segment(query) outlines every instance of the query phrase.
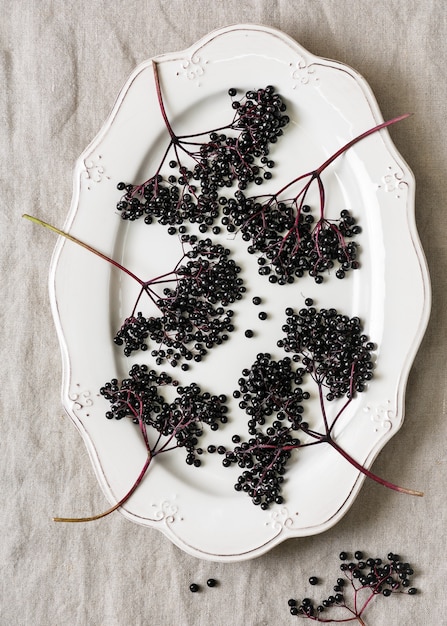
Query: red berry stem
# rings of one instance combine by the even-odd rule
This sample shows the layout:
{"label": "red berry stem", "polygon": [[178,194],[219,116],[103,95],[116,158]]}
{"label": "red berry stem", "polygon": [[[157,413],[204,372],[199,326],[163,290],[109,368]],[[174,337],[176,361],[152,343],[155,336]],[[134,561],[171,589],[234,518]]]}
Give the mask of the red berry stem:
{"label": "red berry stem", "polygon": [[[318,440],[311,443],[327,443],[352,465],[367,477],[379,484],[398,492],[421,497],[424,495],[423,492],[402,487],[384,479],[365,468],[362,464],[358,462],[340,446],[336,442],[331,434],[336,422],[352,400],[352,395],[337,414],[330,426],[329,424],[325,407],[323,391],[323,386],[321,382],[317,382],[318,388],[320,407],[325,430],[325,434],[310,430],[306,428],[302,431]],[[353,370],[351,376],[351,395],[352,393],[352,388]],[[296,449],[307,445],[305,444],[299,444]],[[292,446],[286,446],[286,449],[292,449]]]}
{"label": "red berry stem", "polygon": [[130,317],[134,316],[138,304],[143,293],[146,293],[152,302],[159,308],[156,301],[157,295],[150,287],[155,284],[163,284],[171,282],[178,282],[177,278],[168,279],[168,277],[176,274],[181,261],[185,258],[185,253],[172,271],[160,275],[148,281],[144,281],[130,270],[117,261],[94,248],[88,244],[68,233],[38,218],[25,214],[22,217],[32,222],[44,227],[87,250],[92,253],[101,258],[123,272],[141,285],[141,289],[138,295],[132,312]]}
{"label": "red berry stem", "polygon": [[[338,158],[352,147],[367,137],[381,130],[410,117],[412,113],[406,113],[383,122],[371,128],[357,136],[345,144],[334,153],[316,169],[297,177],[288,183],[275,193],[276,198],[289,188],[301,180],[306,178],[310,178],[310,180],[300,192],[299,195],[303,194],[302,200],[302,204],[311,183],[315,180],[319,181],[319,186],[321,183],[321,174]],[[324,194],[320,185],[320,192],[321,200],[324,204]]]}
{"label": "red berry stem", "polygon": [[320,406],[324,424],[325,431],[325,435],[320,435],[320,442],[325,442],[332,446],[336,451],[352,465],[367,477],[388,488],[398,492],[421,497],[425,494],[422,492],[402,487],[383,479],[366,468],[356,460],[340,446],[335,441],[331,434],[336,422],[352,400],[353,396],[353,384],[355,364],[353,362],[351,370],[350,391],[350,397],[338,413],[329,427],[325,406],[322,383],[318,381],[318,387]]}
{"label": "red berry stem", "polygon": [[330,445],[353,466],[366,476],[376,482],[392,490],[409,495],[423,497],[423,492],[402,487],[383,479],[366,468],[358,462],[341,447],[337,444],[331,436],[327,434],[325,441]]}
{"label": "red berry stem", "polygon": [[99,514],[90,517],[74,518],[67,518],[57,517],[53,518],[53,522],[67,522],[71,523],[78,522],[84,522],[95,521],[107,516],[121,507],[126,503],[141,483],[149,467],[152,460],[151,454],[149,449],[148,453],[148,457],[137,479],[129,491],[114,506]]}
{"label": "red berry stem", "polygon": [[145,282],[128,269],[115,260],[82,241],[70,234],[40,219],[24,213],[22,217],[34,223],[44,227],[61,236],[73,242],[91,252],[125,273],[139,283],[144,288],[148,283]]}
{"label": "red berry stem", "polygon": [[95,521],[107,516],[121,507],[125,504],[133,494],[141,483],[150,465],[152,460],[155,455],[151,449],[147,433],[146,426],[142,418],[142,411],[143,405],[141,399],[137,397],[138,403],[138,409],[135,408],[130,401],[131,397],[133,394],[129,391],[126,405],[134,419],[138,421],[139,428],[143,438],[147,452],[147,458],[135,482],[126,494],[113,506],[102,513],[87,517],[75,518],[63,518],[57,517],[53,518],[53,521],[58,522],[67,522],[71,523],[78,522],[84,522]]}
{"label": "red berry stem", "polygon": [[152,65],[157,95],[160,110],[163,120],[171,138],[171,144],[178,144],[178,138],[172,128],[167,115],[166,112],[163,100],[162,95],[159,76],[157,68],[157,63],[154,61],[152,61]]}
{"label": "red berry stem", "polygon": [[411,113],[406,113],[383,122],[371,128],[348,142],[330,157],[316,170],[316,174],[320,175],[328,166],[342,154],[352,147],[352,146],[374,133],[380,130],[390,126],[411,116]]}

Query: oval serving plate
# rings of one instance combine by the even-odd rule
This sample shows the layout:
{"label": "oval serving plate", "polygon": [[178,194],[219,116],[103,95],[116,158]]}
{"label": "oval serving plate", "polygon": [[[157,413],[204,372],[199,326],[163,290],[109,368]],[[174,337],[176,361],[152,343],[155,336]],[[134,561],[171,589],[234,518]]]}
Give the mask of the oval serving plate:
{"label": "oval serving plate", "polygon": [[[357,395],[337,424],[336,441],[366,468],[403,423],[405,383],[429,317],[430,289],[427,268],[414,223],[414,179],[384,129],[355,144],[323,173],[329,219],[337,217],[342,207],[349,209],[363,229],[359,236],[361,267],[341,281],[330,274],[320,286],[308,276],[282,288],[259,277],[255,260],[240,237],[222,233],[216,238],[233,252],[247,287],[247,295],[234,306],[236,328],[227,342],[211,351],[204,361],[185,372],[176,367],[175,376],[182,385],[197,381],[203,389],[231,397],[243,369],[251,365],[259,352],[269,352],[277,359],[285,355],[277,347],[286,306],[301,307],[308,296],[320,307],[333,307],[348,315],[361,317],[367,335],[377,345],[375,375],[366,392]],[[383,121],[377,103],[366,82],[350,67],[311,55],[288,36],[271,28],[242,24],[213,32],[186,51],[155,57],[168,119],[179,135],[217,127],[233,118],[227,89],[234,86],[240,94],[272,83],[286,101],[291,123],[271,152],[276,163],[272,179],[262,185],[262,193],[273,192],[299,174],[312,171],[347,142]],[[159,456],[132,497],[119,510],[130,520],[162,531],[173,543],[194,556],[212,560],[233,561],[257,557],[285,539],[319,533],[331,527],[344,515],[355,498],[365,477],[326,444],[298,450],[287,474],[283,503],[261,511],[247,496],[233,490],[238,468],[222,468],[222,457],[210,454],[200,468],[186,466],[182,451]],[[130,420],[110,421],[103,417],[109,405],[98,392],[107,380],[126,377],[132,363],[151,363],[150,351],[126,358],[112,340],[123,319],[130,313],[139,286],[108,263],[62,237],[57,243],[50,274],[51,299],[63,357],[63,405],[84,438],[99,482],[110,504],[118,502],[137,478],[147,454],[137,427]],[[120,94],[108,121],[75,165],[73,202],[64,230],[145,278],[169,272],[179,255],[179,241],[161,226],[124,222],[115,207],[119,199],[118,181],[141,183],[153,173],[169,140],[157,98],[151,59],[135,69]],[[230,446],[232,434],[246,434],[247,416],[231,398],[228,424],[205,440]],[[259,320],[251,297],[261,294],[268,321]],[[321,420],[314,397],[308,419],[316,428]],[[243,333],[249,327],[256,335],[248,340]]]}

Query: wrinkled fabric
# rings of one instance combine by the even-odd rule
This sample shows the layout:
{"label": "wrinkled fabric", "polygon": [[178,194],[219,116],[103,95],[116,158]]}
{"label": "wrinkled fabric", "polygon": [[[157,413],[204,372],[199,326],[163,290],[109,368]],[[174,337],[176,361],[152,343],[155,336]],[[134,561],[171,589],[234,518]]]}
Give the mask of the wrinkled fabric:
{"label": "wrinkled fabric", "polygon": [[[393,550],[415,565],[414,584],[422,590],[421,596],[376,598],[364,618],[371,625],[423,624],[434,626],[446,623],[444,586],[447,515],[446,484],[447,395],[447,221],[445,217],[445,165],[447,161],[447,136],[445,125],[447,36],[445,4],[440,0],[351,0],[227,0],[221,3],[187,0],[63,1],[2,0],[0,27],[0,259],[1,281],[0,320],[2,355],[0,362],[0,480],[2,505],[0,509],[0,623],[24,626],[68,625],[73,626],[274,626],[298,623],[289,613],[287,599],[310,593],[317,600],[327,597],[338,574],[338,552],[360,549],[379,557]],[[186,555],[155,530],[137,526],[117,513],[93,524],[53,524],[52,515],[95,513],[106,505],[81,438],[64,413],[60,398],[61,362],[46,283],[55,237],[20,218],[26,212],[62,227],[71,204],[73,163],[99,130],[125,81],[136,65],[154,55],[184,49],[215,28],[248,21],[275,27],[287,33],[312,53],[348,64],[366,78],[386,119],[409,111],[415,115],[389,132],[417,178],[416,219],[431,274],[434,298],[431,320],[409,378],[404,426],[377,458],[373,471],[397,483],[425,491],[424,499],[399,495],[367,481],[345,518],[321,535],[287,541],[256,560],[237,563],[211,563]],[[321,585],[310,590],[306,581],[313,574],[323,579]],[[191,581],[205,586],[201,593],[190,594]],[[205,588],[210,576],[220,582],[214,589]]]}

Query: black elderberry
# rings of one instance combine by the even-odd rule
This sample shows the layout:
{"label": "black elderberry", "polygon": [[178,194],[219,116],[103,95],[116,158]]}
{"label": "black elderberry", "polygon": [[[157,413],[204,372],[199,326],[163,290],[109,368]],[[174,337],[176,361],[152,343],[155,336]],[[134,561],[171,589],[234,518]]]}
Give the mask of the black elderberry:
{"label": "black elderberry", "polygon": [[198,584],[197,583],[193,583],[189,585],[189,590],[194,593],[198,592],[200,588]]}
{"label": "black elderberry", "polygon": [[[267,354],[258,354],[256,362],[249,368],[245,368],[239,381],[239,391],[243,398],[238,405],[248,414],[249,449],[237,446],[231,455],[226,457],[225,467],[234,462],[243,468],[249,463],[253,471],[243,477],[244,490],[251,496],[254,504],[267,508],[273,503],[282,502],[282,478],[293,450],[300,448],[301,444],[294,431],[300,431],[315,439],[315,443],[332,443],[331,432],[332,425],[326,424],[326,433],[316,433],[302,417],[304,401],[311,395],[299,387],[305,376],[310,376],[318,386],[321,397],[325,388],[328,401],[345,396],[350,398],[364,390],[365,381],[370,379],[372,367],[371,355],[364,345],[369,339],[363,334],[360,320],[343,315],[332,309],[318,311],[314,306],[308,306],[297,313],[290,307],[286,308],[286,323],[282,327],[287,336],[276,344],[292,355],[276,362]],[[356,576],[361,576],[358,564],[343,564],[342,569],[356,570]],[[297,362],[303,367],[295,367]],[[323,397],[321,402],[324,409]]]}
{"label": "black elderberry", "polygon": [[336,271],[337,278],[344,278],[347,271],[358,268],[357,253],[357,244],[352,241],[347,244],[347,239],[358,233],[358,228],[354,233],[350,222],[356,223],[353,217],[345,217],[331,223],[322,217],[315,223],[308,206],[297,211],[295,197],[289,200],[279,201],[276,195],[257,197],[246,196],[241,192],[237,197],[238,203],[228,214],[222,222],[232,233],[239,228],[243,239],[249,243],[248,249],[250,253],[258,252],[259,275],[266,275],[271,283],[288,284],[307,273],[318,283],[323,282],[323,273],[331,271],[336,263],[340,266]]}
{"label": "black elderberry", "polygon": [[213,578],[211,578],[207,580],[207,586],[210,587],[215,587],[217,584],[217,580]]}
{"label": "black elderberry", "polygon": [[290,609],[290,614],[295,616],[298,615],[299,615],[299,608],[296,606],[291,606]]}

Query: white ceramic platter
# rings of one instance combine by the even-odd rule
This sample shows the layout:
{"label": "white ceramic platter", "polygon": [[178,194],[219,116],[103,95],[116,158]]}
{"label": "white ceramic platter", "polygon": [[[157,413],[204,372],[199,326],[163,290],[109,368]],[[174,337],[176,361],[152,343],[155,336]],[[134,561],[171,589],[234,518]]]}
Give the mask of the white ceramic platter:
{"label": "white ceramic platter", "polygon": [[[246,245],[238,236],[218,235],[220,242],[232,249],[248,288],[246,297],[234,306],[236,329],[228,342],[211,352],[204,362],[185,372],[176,367],[175,376],[183,385],[195,381],[212,393],[232,395],[243,368],[251,365],[258,352],[269,352],[278,359],[285,355],[275,345],[282,334],[285,306],[302,307],[305,297],[312,297],[318,307],[332,307],[363,320],[366,334],[377,344],[375,376],[367,391],[358,395],[337,425],[336,441],[367,468],[402,423],[407,376],[427,323],[430,305],[429,277],[414,223],[414,183],[412,174],[396,150],[385,129],[358,143],[332,164],[323,175],[327,198],[327,217],[337,217],[342,207],[350,210],[360,225],[361,267],[341,281],[331,275],[319,286],[308,276],[282,289],[257,274],[256,258],[246,253]],[[193,133],[217,127],[233,118],[228,89],[235,86],[240,93],[272,84],[287,102],[291,123],[270,154],[276,163],[273,179],[265,183],[261,190],[273,192],[297,175],[313,170],[352,138],[384,121],[367,83],[349,67],[311,55],[286,35],[269,28],[245,24],[214,31],[188,50],[155,58],[167,114],[177,133]],[[233,490],[238,468],[222,468],[222,457],[210,454],[200,468],[187,466],[181,449],[156,458],[139,488],[120,511],[130,520],[160,530],[181,549],[201,558],[226,561],[256,558],[283,540],[318,533],[330,528],[345,514],[361,487],[363,476],[326,444],[298,451],[288,473],[284,489],[285,502],[264,511],[253,505],[247,496]],[[146,450],[137,428],[130,420],[110,421],[103,416],[109,405],[98,391],[107,380],[125,377],[134,361],[151,363],[150,351],[126,359],[112,340],[123,319],[129,314],[139,286],[108,263],[71,242],[60,237],[53,258],[50,279],[51,298],[63,356],[63,404],[83,437],[99,482],[109,503],[115,504],[131,487],[146,460]],[[109,119],[75,165],[73,204],[64,229],[146,279],[170,270],[179,252],[179,238],[168,235],[164,226],[124,222],[116,210],[118,181],[140,183],[153,173],[169,140],[157,99],[151,59],[135,69],[120,94]],[[247,416],[232,400],[229,423],[205,441],[229,446],[234,433],[246,435]],[[252,296],[260,295],[269,321],[259,321]],[[316,428],[321,420],[316,402],[307,419]],[[243,332],[250,327],[256,336],[248,340]],[[98,513],[81,510],[72,515]]]}

